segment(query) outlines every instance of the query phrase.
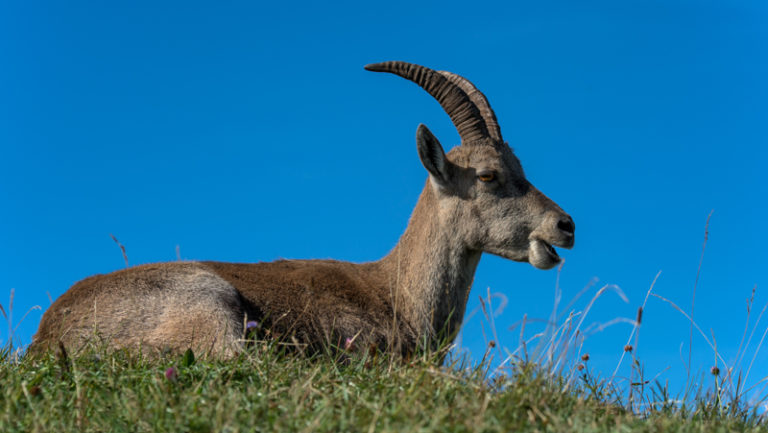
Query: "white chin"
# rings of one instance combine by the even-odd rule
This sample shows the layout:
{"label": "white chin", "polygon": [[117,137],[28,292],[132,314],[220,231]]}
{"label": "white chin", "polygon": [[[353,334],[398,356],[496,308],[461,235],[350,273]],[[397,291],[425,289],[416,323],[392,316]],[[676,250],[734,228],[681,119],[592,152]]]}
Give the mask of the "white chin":
{"label": "white chin", "polygon": [[550,269],[557,265],[561,260],[560,258],[552,246],[538,239],[534,239],[530,241],[529,250],[529,260],[530,264],[539,269],[544,269],[542,270]]}

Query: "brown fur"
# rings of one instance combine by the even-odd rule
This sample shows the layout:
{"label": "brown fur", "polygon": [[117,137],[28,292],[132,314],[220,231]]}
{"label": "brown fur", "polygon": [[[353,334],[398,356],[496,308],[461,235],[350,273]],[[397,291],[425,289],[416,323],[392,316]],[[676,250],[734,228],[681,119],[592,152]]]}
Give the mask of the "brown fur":
{"label": "brown fur", "polygon": [[212,281],[213,274],[195,263],[178,262],[143,265],[103,275],[96,275],[80,281],[61,296],[44,315],[29,352],[36,353],[55,347],[61,340],[71,351],[81,349],[86,343],[103,344],[116,347],[145,347],[155,349],[194,347],[199,352],[233,353],[233,348],[220,344],[225,340],[241,334],[244,309],[241,297],[234,291],[217,295],[211,292],[195,297],[190,287],[203,286]]}
{"label": "brown fur", "polygon": [[291,336],[314,351],[322,348],[325,343],[329,342],[336,346],[343,346],[347,339],[353,340],[356,347],[365,348],[372,344],[383,350],[391,350],[396,347],[403,351],[411,351],[417,334],[405,323],[394,316],[388,278],[379,263],[356,264],[330,260],[281,260],[273,263],[241,264],[214,262],[203,262],[236,288],[247,301],[249,316],[277,336]]}

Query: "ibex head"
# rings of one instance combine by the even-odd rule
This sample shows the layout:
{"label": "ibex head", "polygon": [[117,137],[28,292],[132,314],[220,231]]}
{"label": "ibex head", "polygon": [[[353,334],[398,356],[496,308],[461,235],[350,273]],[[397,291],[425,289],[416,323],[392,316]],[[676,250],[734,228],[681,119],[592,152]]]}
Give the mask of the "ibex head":
{"label": "ibex head", "polygon": [[449,72],[432,70],[422,66],[401,62],[385,62],[365,66],[367,70],[393,73],[416,83],[436,98],[451,118],[461,137],[461,145],[446,154],[438,140],[424,125],[419,125],[416,136],[418,154],[430,177],[430,184],[437,199],[439,220],[451,226],[445,229],[453,230],[468,249],[486,252],[517,261],[526,261],[540,269],[550,269],[561,261],[552,245],[571,249],[574,243],[575,226],[571,217],[527,180],[519,161],[502,137],[495,115],[484,95],[465,79]]}

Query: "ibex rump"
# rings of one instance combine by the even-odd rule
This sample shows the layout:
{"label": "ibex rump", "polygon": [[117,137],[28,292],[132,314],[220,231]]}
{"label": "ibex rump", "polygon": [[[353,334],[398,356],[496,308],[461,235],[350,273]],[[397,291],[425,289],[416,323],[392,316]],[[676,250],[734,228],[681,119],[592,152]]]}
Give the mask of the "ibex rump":
{"label": "ibex rump", "polygon": [[574,225],[570,217],[526,180],[520,163],[502,137],[496,118],[485,97],[470,82],[457,75],[403,62],[387,62],[365,66],[367,70],[393,73],[417,83],[439,101],[459,131],[462,144],[445,154],[439,142],[423,124],[417,129],[417,152],[429,176],[406,230],[393,250],[379,261],[360,264],[328,260],[285,260],[269,263],[242,264],[209,262],[181,262],[144,265],[84,279],[65,292],[44,315],[30,351],[36,354],[61,343],[75,349],[96,335],[110,346],[181,350],[188,348],[224,357],[233,355],[242,347],[245,322],[258,322],[258,331],[265,335],[288,338],[314,350],[328,343],[367,348],[372,344],[387,352],[409,353],[422,346],[435,346],[440,340],[453,337],[461,324],[476,267],[483,251],[548,270],[561,261],[551,245],[569,248],[574,244]]}

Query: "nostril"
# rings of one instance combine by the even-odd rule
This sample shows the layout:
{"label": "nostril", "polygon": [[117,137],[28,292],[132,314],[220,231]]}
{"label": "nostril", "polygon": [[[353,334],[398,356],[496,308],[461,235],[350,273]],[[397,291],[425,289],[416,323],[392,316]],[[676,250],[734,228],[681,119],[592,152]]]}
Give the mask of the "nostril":
{"label": "nostril", "polygon": [[575,230],[575,225],[573,221],[570,217],[562,219],[557,222],[557,228],[564,232],[571,234],[574,234]]}

